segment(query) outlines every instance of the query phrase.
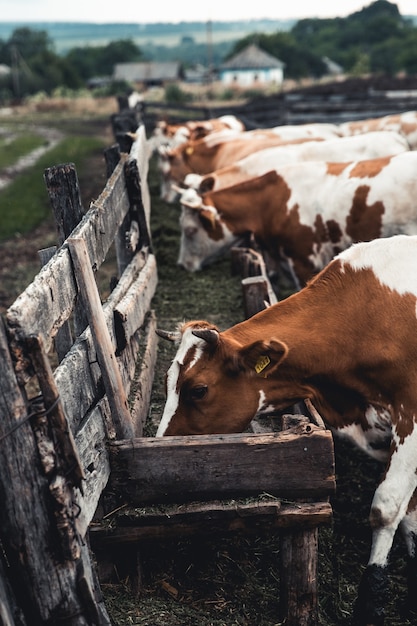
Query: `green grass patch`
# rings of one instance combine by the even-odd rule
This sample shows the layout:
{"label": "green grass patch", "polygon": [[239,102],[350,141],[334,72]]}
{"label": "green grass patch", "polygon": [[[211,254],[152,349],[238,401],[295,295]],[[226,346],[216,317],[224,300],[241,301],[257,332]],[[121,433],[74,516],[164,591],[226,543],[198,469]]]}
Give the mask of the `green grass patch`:
{"label": "green grass patch", "polygon": [[5,240],[19,233],[24,234],[35,228],[44,220],[50,217],[51,211],[47,191],[44,180],[45,169],[63,163],[74,163],[78,171],[81,171],[88,157],[106,146],[104,142],[94,137],[75,136],[66,138],[57,146],[41,157],[34,166],[22,173],[9,185],[0,192],[0,241]]}
{"label": "green grass patch", "polygon": [[4,168],[14,164],[19,158],[46,144],[44,138],[36,134],[31,134],[25,133],[16,137],[11,142],[3,140],[0,143],[0,168]]}

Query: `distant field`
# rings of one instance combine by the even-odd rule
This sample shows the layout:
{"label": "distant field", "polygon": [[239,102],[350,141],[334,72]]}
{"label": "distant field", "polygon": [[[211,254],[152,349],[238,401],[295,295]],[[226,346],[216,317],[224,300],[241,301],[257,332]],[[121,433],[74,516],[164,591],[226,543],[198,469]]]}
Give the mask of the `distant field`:
{"label": "distant field", "polygon": [[150,44],[157,46],[161,45],[170,47],[179,45],[183,36],[192,37],[196,43],[206,43],[210,34],[212,43],[218,43],[236,40],[254,32],[260,32],[267,33],[279,30],[289,30],[294,23],[294,20],[285,20],[279,21],[273,20],[262,19],[250,21],[224,22],[212,21],[209,26],[206,22],[187,23],[183,22],[168,24],[147,24],[129,23],[105,24],[83,23],[25,22],[0,22],[0,40],[7,40],[16,28],[26,27],[36,30],[45,30],[54,43],[56,52],[62,54],[75,47],[81,47],[95,45],[107,45],[111,40],[132,39],[140,48]]}

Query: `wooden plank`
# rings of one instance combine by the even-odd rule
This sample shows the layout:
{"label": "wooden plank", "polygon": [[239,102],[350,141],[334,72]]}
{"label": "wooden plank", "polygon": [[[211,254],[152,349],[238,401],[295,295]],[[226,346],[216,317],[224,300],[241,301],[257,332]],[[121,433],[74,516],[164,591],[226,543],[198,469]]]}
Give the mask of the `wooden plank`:
{"label": "wooden plank", "polygon": [[75,438],[78,451],[84,470],[85,478],[82,493],[77,489],[75,493],[75,502],[79,510],[79,514],[76,520],[77,529],[81,537],[85,537],[88,528],[97,508],[102,492],[106,486],[110,475],[110,467],[107,448],[107,432],[106,421],[111,421],[111,408],[105,396],[82,424]]}
{"label": "wooden plank", "polygon": [[133,427],[126,396],[115,352],[107,326],[98,291],[95,281],[87,248],[83,239],[72,237],[67,240],[73,261],[81,294],[93,339],[106,391],[112,410],[112,414],[115,425],[117,436],[126,438],[133,437]]}
{"label": "wooden plank", "polygon": [[137,161],[134,159],[129,159],[125,164],[125,177],[127,190],[129,197],[132,214],[132,218],[136,220],[139,227],[139,246],[150,246],[151,242],[150,230],[149,225],[149,221],[145,213],[145,209],[143,204],[142,191],[147,185],[146,180],[142,182],[138,168]]}
{"label": "wooden plank", "polygon": [[147,226],[150,233],[150,224],[151,202],[148,184],[149,162],[149,158],[145,126],[142,124],[136,129],[135,138],[130,151],[129,158],[136,160],[139,173],[141,190],[142,202],[145,214]]}
{"label": "wooden plank", "polygon": [[67,421],[53,376],[51,367],[40,338],[34,335],[28,339],[30,354],[38,380],[44,406],[49,415],[48,420],[53,437],[56,457],[54,465],[56,471],[60,471],[72,485],[80,488],[84,474],[72,434]]}
{"label": "wooden plank", "polygon": [[[101,373],[93,340],[89,327],[76,342],[54,373],[56,383],[65,412],[73,433],[77,431],[79,425],[85,414],[91,410],[104,394],[101,383]],[[152,332],[148,330],[148,318],[132,337],[118,358],[123,384],[127,396],[129,395],[132,382],[135,378],[135,370],[138,366],[138,355],[148,351],[148,341],[154,341]],[[111,305],[103,307],[110,334],[112,326],[113,309]],[[115,435],[113,428],[108,424],[108,437],[114,439]],[[113,346],[116,351],[116,342],[113,337]],[[154,365],[149,374],[153,376]],[[148,401],[150,390],[145,397]]]}
{"label": "wooden plank", "polygon": [[114,312],[115,331],[117,339],[118,350],[122,350],[136,331],[143,323],[146,315],[150,308],[151,301],[155,293],[158,279],[157,272],[157,268],[155,256],[151,254],[148,258],[144,267],[123,297],[116,306]]}
{"label": "wooden plank", "polygon": [[[85,536],[89,524],[93,518],[103,490],[106,486],[110,475],[110,464],[107,446],[108,440],[115,438],[114,426],[112,422],[112,411],[108,400],[105,395],[88,414],[84,420],[79,425],[81,409],[77,408],[78,402],[82,403],[84,397],[82,381],[79,381],[79,396],[75,395],[73,404],[66,403],[74,413],[74,418],[72,428],[76,430],[75,441],[85,478],[82,484],[83,493],[76,490],[76,496],[75,501],[79,508],[79,515],[76,521],[78,530],[81,536]],[[146,324],[132,339],[133,346],[127,349],[129,356],[126,377],[132,385],[126,385],[127,390],[132,386],[131,411],[135,431],[140,433],[148,413],[151,395],[154,367],[156,356],[157,337],[155,332],[156,320],[154,315],[150,315],[149,319]],[[143,360],[136,363],[131,356],[137,354],[139,344],[143,351]],[[77,393],[77,385],[74,385],[74,393]],[[138,371],[135,373],[135,364]]]}
{"label": "wooden plank", "polygon": [[[104,607],[90,594],[92,577],[90,558],[86,546],[81,546],[81,555],[77,562],[64,560],[53,524],[46,476],[40,471],[39,454],[30,421],[25,419],[29,411],[17,383],[2,321],[0,319],[0,412],[2,416],[1,427],[0,464],[0,487],[2,495],[2,505],[0,509],[0,535],[3,553],[8,564],[7,575],[12,589],[30,623],[51,623],[59,619],[71,626],[86,626],[92,622],[87,613],[93,612],[98,625],[110,625],[110,620]],[[82,593],[79,582],[82,571],[85,584]],[[89,600],[87,612],[87,595]]]}
{"label": "wooden plank", "polygon": [[262,310],[269,306],[269,297],[267,281],[264,276],[254,276],[242,279],[241,283],[243,292],[244,308],[245,318],[247,319]]}
{"label": "wooden plank", "polygon": [[112,524],[107,525],[93,524],[90,528],[90,536],[92,548],[103,548],[121,543],[134,543],[145,540],[156,539],[163,540],[178,537],[202,534],[206,536],[215,536],[230,533],[255,533],[276,532],[288,528],[311,528],[332,521],[332,508],[328,502],[302,503],[282,503],[278,500],[273,502],[258,501],[249,503],[216,501],[178,506],[166,506],[158,513],[144,509],[131,516],[127,513],[113,515]]}
{"label": "wooden plank", "polygon": [[[73,275],[70,254],[65,243],[53,258],[43,267],[33,281],[8,309],[6,319],[11,332],[16,338],[28,336],[34,332],[42,334],[47,351],[51,347],[52,341],[61,325],[66,321],[72,312],[77,294],[77,286]],[[130,207],[125,185],[123,160],[122,158],[98,200],[92,204],[90,209],[73,232],[73,236],[85,240],[92,266],[96,269],[101,266],[112,243],[118,227]]]}
{"label": "wooden plank", "polygon": [[72,269],[70,257],[68,250],[61,248],[40,271],[29,286],[18,297],[6,312],[6,319],[11,335],[17,339],[26,337],[34,332],[42,334],[47,351],[52,347],[52,342],[58,330],[69,317],[73,309],[77,292],[76,284]]}
{"label": "wooden plank", "polygon": [[291,527],[291,532],[283,533],[281,538],[280,565],[281,574],[280,579],[280,619],[285,622],[286,626],[316,626],[318,622],[318,598],[317,594],[318,588],[318,532],[317,528],[297,530]]}
{"label": "wooden plank", "polygon": [[[61,362],[73,344],[73,341],[71,329],[69,321],[66,321],[60,328],[57,333],[54,341],[57,354],[59,361]],[[56,252],[57,248],[55,245],[48,248],[40,250],[38,254],[43,267],[52,257]]]}
{"label": "wooden plank", "polygon": [[[85,476],[83,483],[83,493],[77,492],[75,500],[80,510],[77,520],[77,527],[81,536],[85,536],[88,526],[94,516],[102,491],[106,487],[110,474],[110,464],[107,446],[109,439],[114,439],[115,435],[111,409],[107,397],[104,396],[81,423],[75,436],[75,441]],[[132,338],[133,346],[129,351],[130,355],[137,354],[137,346],[141,346],[143,353],[143,360],[136,363],[138,372],[135,372],[135,362],[130,356],[128,360],[130,368],[126,366],[126,371],[130,371],[129,380],[131,384],[131,413],[136,432],[140,433],[148,413],[151,395],[154,366],[156,355],[157,337],[155,332],[156,320],[154,315],[150,315],[145,326]],[[74,405],[79,401],[76,395]]]}
{"label": "wooden plank", "polygon": [[135,431],[135,436],[139,437],[143,435],[143,428],[149,412],[157,355],[157,349],[158,339],[156,333],[157,320],[153,311],[151,311],[148,322],[144,339],[141,343],[142,347],[143,357],[139,362],[135,372],[131,379],[132,383],[130,389],[131,398],[130,403],[130,410]]}
{"label": "wooden plank", "polygon": [[300,425],[299,434],[291,432],[274,433],[267,435],[246,434],[193,436],[137,439],[127,442],[120,441],[110,444],[111,476],[112,488],[129,499],[133,503],[198,500],[214,497],[247,497],[264,491],[278,497],[322,499],[334,492],[335,486],[333,443],[331,433],[310,425]]}

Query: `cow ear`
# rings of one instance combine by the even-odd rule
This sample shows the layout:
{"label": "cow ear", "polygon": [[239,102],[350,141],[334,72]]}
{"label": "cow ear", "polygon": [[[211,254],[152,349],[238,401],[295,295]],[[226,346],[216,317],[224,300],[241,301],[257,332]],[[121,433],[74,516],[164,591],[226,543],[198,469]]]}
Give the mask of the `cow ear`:
{"label": "cow ear", "polygon": [[203,206],[202,199],[194,188],[189,188],[187,189],[182,189],[181,194],[180,200],[180,204],[188,208],[195,209],[199,209]]}
{"label": "cow ear", "polygon": [[217,211],[209,208],[205,208],[203,204],[199,211],[199,218],[203,225],[205,224],[209,230],[215,230],[218,223],[217,218],[218,216]]}
{"label": "cow ear", "polygon": [[210,131],[207,125],[199,124],[200,125],[195,124],[195,126],[193,130],[193,138],[196,140],[204,138]]}
{"label": "cow ear", "polygon": [[240,352],[240,357],[244,364],[246,369],[264,377],[266,377],[275,370],[275,369],[286,357],[288,353],[288,346],[283,342],[276,339],[271,339],[267,341],[258,341],[242,348]]}
{"label": "cow ear", "polygon": [[203,339],[210,344],[216,347],[219,341],[219,333],[216,329],[210,328],[202,328],[200,329],[196,329],[192,331],[192,334],[199,338]]}
{"label": "cow ear", "polygon": [[205,193],[213,190],[215,184],[215,180],[214,176],[205,176],[200,182],[198,190],[201,193]]}

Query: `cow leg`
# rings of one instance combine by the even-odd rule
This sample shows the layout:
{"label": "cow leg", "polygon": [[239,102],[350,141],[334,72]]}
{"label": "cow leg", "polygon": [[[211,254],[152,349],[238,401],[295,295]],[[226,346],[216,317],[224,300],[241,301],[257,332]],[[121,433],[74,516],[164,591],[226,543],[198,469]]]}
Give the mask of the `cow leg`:
{"label": "cow leg", "polygon": [[386,474],[376,491],[372,503],[370,515],[370,522],[373,529],[371,555],[359,587],[357,601],[354,614],[355,622],[358,626],[383,626],[384,622],[386,593],[388,584],[387,571],[388,559],[395,533],[399,525],[406,517],[409,512],[408,506],[411,498],[417,486],[415,451],[417,444],[417,430],[416,428],[402,441],[394,434],[395,443]]}

